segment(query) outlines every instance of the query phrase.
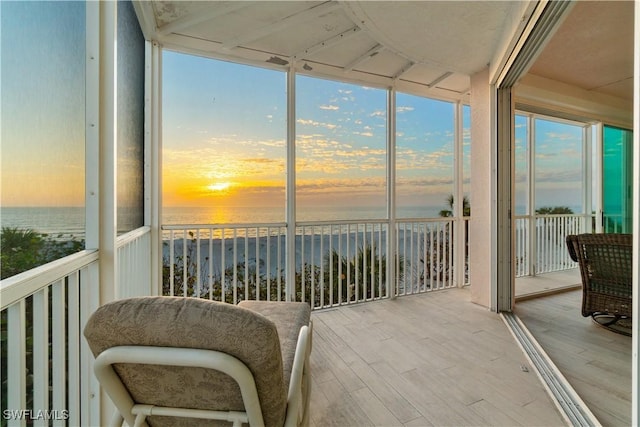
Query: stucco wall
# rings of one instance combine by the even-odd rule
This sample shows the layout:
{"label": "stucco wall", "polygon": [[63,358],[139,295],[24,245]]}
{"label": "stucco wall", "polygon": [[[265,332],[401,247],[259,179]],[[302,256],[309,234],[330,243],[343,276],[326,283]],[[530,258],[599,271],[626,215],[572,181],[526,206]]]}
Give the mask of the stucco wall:
{"label": "stucco wall", "polygon": [[489,82],[489,69],[487,68],[471,77],[471,174],[472,215],[470,222],[470,274],[472,302],[491,308],[492,285],[495,281],[495,248],[493,232],[495,228],[494,220],[495,214],[493,209],[495,196],[493,189],[494,164],[491,153],[495,151],[492,145],[492,115],[491,89]]}

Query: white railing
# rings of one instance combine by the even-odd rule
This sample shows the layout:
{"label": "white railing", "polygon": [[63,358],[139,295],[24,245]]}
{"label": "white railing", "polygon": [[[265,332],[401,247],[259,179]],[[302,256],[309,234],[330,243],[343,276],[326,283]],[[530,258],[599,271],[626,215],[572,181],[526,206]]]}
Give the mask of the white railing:
{"label": "white railing", "polygon": [[142,227],[118,237],[117,242],[117,256],[118,288],[116,292],[119,298],[151,295],[155,294],[151,282],[151,238],[150,227]]}
{"label": "white railing", "polygon": [[516,277],[528,276],[576,268],[577,264],[570,259],[566,246],[566,235],[593,232],[593,216],[581,214],[564,214],[562,215],[551,215],[517,216],[515,222],[515,231]]}
{"label": "white railing", "polygon": [[34,425],[49,425],[45,417],[52,417],[54,425],[96,425],[100,423],[98,387],[91,370],[93,358],[82,336],[82,329],[88,318],[98,305],[99,289],[97,251],[84,251],[0,281],[1,300],[3,384],[2,414],[9,425],[26,425],[27,420],[33,416],[42,418],[34,420]]}
{"label": "white railing", "polygon": [[[286,300],[286,262],[295,263],[295,275],[289,291],[297,301],[309,302],[314,309],[366,301],[388,297],[394,288],[396,296],[452,287],[468,283],[467,266],[468,253],[466,246],[459,256],[464,267],[459,280],[455,278],[456,266],[452,248],[454,219],[435,219],[415,219],[396,221],[395,240],[389,240],[389,220],[363,220],[297,223],[295,234],[295,254],[286,254],[287,226],[282,223],[243,225],[172,225],[163,227],[163,294],[201,297],[235,304],[243,299]],[[462,241],[466,242],[466,227],[461,227]],[[387,272],[392,270],[395,283],[391,283]],[[390,260],[386,254],[395,254]]]}
{"label": "white railing", "polygon": [[240,225],[229,224],[223,225],[203,225],[163,226],[163,274],[162,295],[172,295],[193,296],[234,303],[247,299],[270,300],[286,300],[284,282],[285,260],[284,253],[286,234],[286,225],[279,223],[270,224]]}
{"label": "white railing", "polygon": [[296,296],[299,301],[311,301],[314,309],[384,298],[390,294],[386,274],[388,268],[386,254],[388,250],[388,222],[379,220],[360,220],[358,221],[322,222],[307,222],[298,224],[296,231]]}
{"label": "white railing", "polygon": [[[49,425],[48,418],[56,425],[100,425],[99,387],[92,372],[93,357],[82,335],[83,326],[99,304],[98,250],[86,250],[0,281],[2,337],[2,380],[3,384],[2,415],[9,425],[26,425],[34,416],[33,425]],[[147,226],[118,237],[117,243],[118,297],[149,295],[151,290],[150,277],[150,231]]]}
{"label": "white railing", "polygon": [[415,220],[397,220],[397,231],[396,235],[398,256],[397,261],[396,289],[398,296],[454,287],[455,279],[453,243],[453,220],[445,219]]}

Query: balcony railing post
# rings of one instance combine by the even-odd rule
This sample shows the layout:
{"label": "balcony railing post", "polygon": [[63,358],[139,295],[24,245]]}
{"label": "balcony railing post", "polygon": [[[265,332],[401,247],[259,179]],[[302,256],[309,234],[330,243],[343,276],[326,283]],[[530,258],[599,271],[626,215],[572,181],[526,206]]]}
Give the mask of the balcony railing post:
{"label": "balcony railing post", "polygon": [[463,173],[462,163],[463,155],[463,134],[462,103],[458,101],[455,106],[455,120],[456,126],[455,130],[454,167],[454,181],[455,191],[453,211],[454,218],[453,229],[453,239],[449,239],[449,245],[453,245],[453,278],[455,286],[461,287],[464,285],[465,255],[465,236],[463,231],[464,227],[464,206]]}
{"label": "balcony railing post", "polygon": [[527,235],[528,241],[528,248],[529,252],[526,256],[526,265],[527,271],[529,276],[536,276],[537,254],[537,247],[538,231],[537,217],[534,215],[528,215],[526,218],[528,229]]}
{"label": "balcony railing post", "polygon": [[285,285],[286,301],[295,301],[295,251],[296,225],[295,221],[296,217],[295,192],[296,184],[295,165],[296,159],[295,140],[296,136],[295,93],[296,86],[295,84],[296,76],[294,64],[292,63],[287,74],[287,160],[286,169],[287,173],[286,186],[286,218],[287,224],[285,257],[286,274]]}
{"label": "balcony railing post", "polygon": [[396,181],[396,91],[393,86],[387,93],[387,121],[388,125],[387,144],[387,210],[388,226],[386,248],[387,257],[386,261],[387,265],[386,287],[387,295],[391,298],[396,298],[396,260],[397,256],[396,235],[397,230],[396,219],[396,193],[395,189]]}

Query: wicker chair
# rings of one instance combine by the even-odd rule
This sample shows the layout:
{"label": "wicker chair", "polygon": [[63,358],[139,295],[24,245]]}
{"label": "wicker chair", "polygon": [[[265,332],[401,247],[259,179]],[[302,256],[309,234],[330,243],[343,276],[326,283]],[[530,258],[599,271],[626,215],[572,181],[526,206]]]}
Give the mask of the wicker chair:
{"label": "wicker chair", "polygon": [[[582,312],[583,317],[590,316],[599,323],[606,326],[611,325],[624,318],[631,319],[632,313],[632,234],[582,234],[567,236],[566,241],[569,253],[572,259],[579,263],[583,287]],[[605,316],[610,318],[606,323],[596,318]]]}
{"label": "wicker chair", "polygon": [[83,332],[96,359],[95,374],[118,410],[111,424],[121,426],[124,419],[129,426],[185,426],[216,425],[287,426],[305,425],[308,421],[309,384],[309,356],[311,349],[310,308],[308,304],[293,302],[244,302],[239,306],[194,298],[166,297],[143,297],[118,300],[100,307],[89,320]]}

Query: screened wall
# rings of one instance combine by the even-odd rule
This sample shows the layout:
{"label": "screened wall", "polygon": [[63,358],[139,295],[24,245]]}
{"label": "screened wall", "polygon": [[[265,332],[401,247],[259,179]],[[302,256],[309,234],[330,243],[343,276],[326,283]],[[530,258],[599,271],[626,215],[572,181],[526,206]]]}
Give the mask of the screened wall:
{"label": "screened wall", "polygon": [[[261,222],[285,221],[287,170],[295,174],[295,220],[384,219],[389,217],[390,197],[394,199],[394,216],[401,218],[434,218],[453,215],[453,197],[459,191],[469,214],[470,128],[470,107],[459,104],[349,83],[321,79],[299,74],[295,76],[294,117],[295,151],[287,153],[287,76],[284,72],[165,51],[163,56],[163,220],[165,224]],[[393,118],[396,131],[390,135],[389,117]],[[390,115],[389,97],[394,97],[395,108]]]}

